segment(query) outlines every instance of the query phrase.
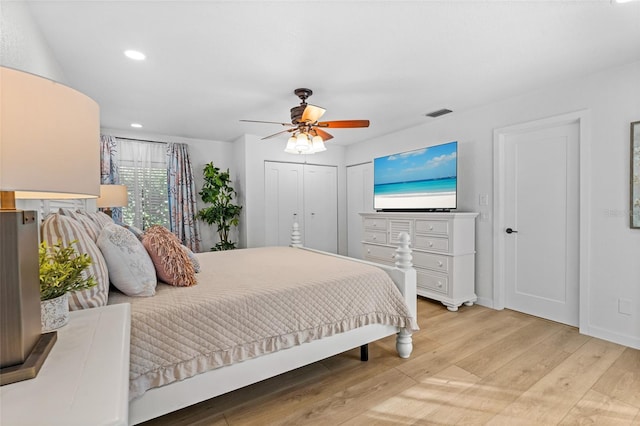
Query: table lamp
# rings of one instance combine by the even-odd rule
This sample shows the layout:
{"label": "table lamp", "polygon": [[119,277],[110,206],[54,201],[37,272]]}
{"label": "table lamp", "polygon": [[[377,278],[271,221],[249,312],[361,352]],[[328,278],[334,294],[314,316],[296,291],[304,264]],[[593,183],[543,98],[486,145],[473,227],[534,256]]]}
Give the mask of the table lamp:
{"label": "table lamp", "polygon": [[99,195],[100,158],[99,137],[99,108],[96,102],[71,88],[39,76],[0,66],[0,386],[35,377],[55,342],[56,332],[41,334],[38,246],[39,226],[36,220],[36,212],[16,209],[15,199],[63,199],[94,198]]}
{"label": "table lamp", "polygon": [[103,208],[104,213],[111,217],[112,213],[111,208],[116,207],[126,207],[128,204],[128,194],[126,185],[106,184],[102,184],[100,187],[100,195],[96,202],[97,208]]}

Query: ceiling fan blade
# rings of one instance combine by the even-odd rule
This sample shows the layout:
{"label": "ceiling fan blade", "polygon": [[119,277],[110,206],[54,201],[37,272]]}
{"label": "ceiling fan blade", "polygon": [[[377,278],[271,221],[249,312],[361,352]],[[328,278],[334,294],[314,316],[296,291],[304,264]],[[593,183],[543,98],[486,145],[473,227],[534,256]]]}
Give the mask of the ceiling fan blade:
{"label": "ceiling fan blade", "polygon": [[274,124],[278,124],[284,126],[292,126],[292,124],[290,123],[285,123],[268,121],[250,120],[246,120],[242,119],[238,121],[244,122],[261,123]]}
{"label": "ceiling fan blade", "polygon": [[317,122],[326,111],[325,109],[314,105],[308,104],[305,109],[299,122],[309,123],[313,123]]}
{"label": "ceiling fan blade", "polygon": [[369,127],[369,120],[340,120],[336,121],[329,121],[316,123],[318,127],[335,128],[356,128]]}
{"label": "ceiling fan blade", "polygon": [[294,131],[296,130],[294,127],[293,129],[289,129],[278,132],[274,134],[267,136],[260,139],[263,140],[267,139],[272,138],[281,134],[289,132],[289,133]]}
{"label": "ceiling fan blade", "polygon": [[314,127],[312,130],[312,132],[321,137],[323,140],[325,142],[333,138],[334,137],[330,134],[320,129]]}

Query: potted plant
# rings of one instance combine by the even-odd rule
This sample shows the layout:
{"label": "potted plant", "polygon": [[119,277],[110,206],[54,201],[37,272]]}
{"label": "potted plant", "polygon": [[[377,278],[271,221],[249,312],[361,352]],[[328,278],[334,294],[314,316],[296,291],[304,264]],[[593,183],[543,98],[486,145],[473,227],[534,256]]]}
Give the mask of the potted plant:
{"label": "potted plant", "polygon": [[49,331],[64,326],[68,321],[69,316],[68,293],[90,288],[98,284],[93,276],[87,276],[82,272],[91,265],[93,259],[87,254],[79,254],[72,245],[78,242],[74,240],[65,248],[60,240],[50,248],[45,240],[39,246],[39,274],[41,305],[41,319],[43,332]]}
{"label": "potted plant", "polygon": [[242,206],[237,205],[232,202],[237,193],[231,185],[229,170],[222,171],[211,162],[206,164],[203,170],[204,180],[204,184],[202,189],[199,193],[203,202],[212,204],[212,205],[199,211],[197,217],[210,225],[216,224],[220,241],[210,250],[215,251],[235,249],[235,242],[229,241],[229,233],[231,226],[237,227]]}

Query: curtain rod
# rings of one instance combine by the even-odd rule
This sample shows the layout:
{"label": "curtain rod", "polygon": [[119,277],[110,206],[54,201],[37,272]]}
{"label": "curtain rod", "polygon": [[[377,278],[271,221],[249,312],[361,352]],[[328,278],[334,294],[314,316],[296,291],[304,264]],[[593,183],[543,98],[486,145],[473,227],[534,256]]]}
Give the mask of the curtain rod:
{"label": "curtain rod", "polygon": [[125,140],[136,141],[152,143],[163,144],[168,144],[172,142],[153,141],[151,140],[141,139],[129,138],[123,137],[113,136],[117,139]]}

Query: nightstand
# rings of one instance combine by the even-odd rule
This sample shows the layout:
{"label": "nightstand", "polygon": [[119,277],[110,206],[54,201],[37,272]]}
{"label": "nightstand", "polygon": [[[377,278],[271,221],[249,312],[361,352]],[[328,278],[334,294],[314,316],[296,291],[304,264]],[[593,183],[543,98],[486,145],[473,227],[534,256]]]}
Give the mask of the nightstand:
{"label": "nightstand", "polygon": [[13,426],[28,425],[62,425],[66,426],[128,425],[129,352],[130,348],[130,304],[117,304],[101,307],[71,312],[69,323],[58,330],[57,341],[36,378],[0,387],[0,424]]}

